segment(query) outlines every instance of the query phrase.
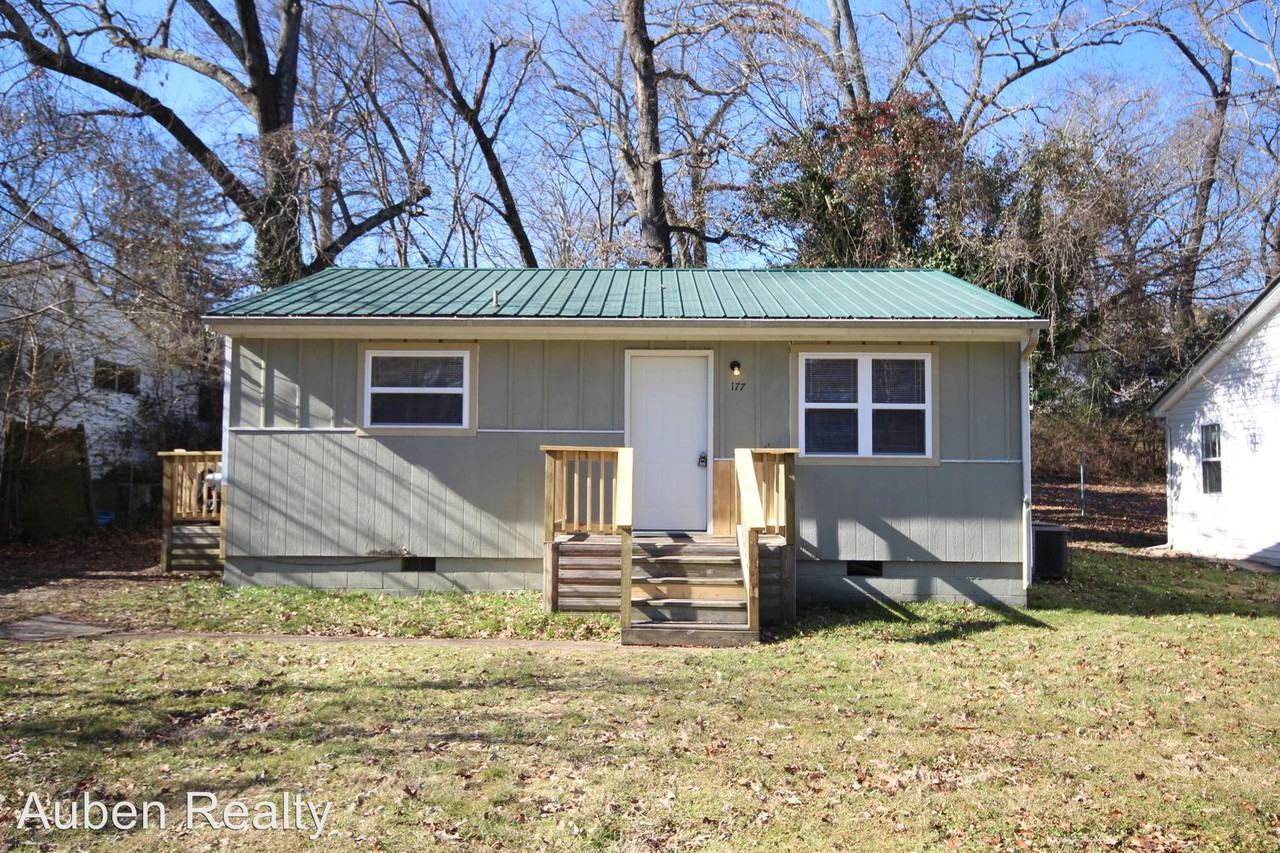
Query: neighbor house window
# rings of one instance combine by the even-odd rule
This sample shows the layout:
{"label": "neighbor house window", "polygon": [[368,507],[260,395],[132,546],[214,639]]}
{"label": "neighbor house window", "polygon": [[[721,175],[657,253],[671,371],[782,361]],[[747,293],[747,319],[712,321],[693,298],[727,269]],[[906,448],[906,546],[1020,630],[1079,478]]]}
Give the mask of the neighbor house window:
{"label": "neighbor house window", "polygon": [[1222,482],[1220,448],[1221,442],[1220,425],[1215,424],[1201,426],[1200,437],[1201,449],[1202,485],[1204,493],[1219,493],[1222,489]]}
{"label": "neighbor house window", "polygon": [[370,350],[365,353],[365,375],[364,418],[366,427],[425,427],[464,428],[468,426],[468,372],[470,353],[466,351],[386,351]]}
{"label": "neighbor house window", "polygon": [[140,370],[102,359],[94,359],[94,387],[103,390],[135,395],[140,394]]}
{"label": "neighbor house window", "polygon": [[864,457],[926,457],[932,453],[932,411],[929,354],[825,353],[800,355],[800,446],[803,454]]}

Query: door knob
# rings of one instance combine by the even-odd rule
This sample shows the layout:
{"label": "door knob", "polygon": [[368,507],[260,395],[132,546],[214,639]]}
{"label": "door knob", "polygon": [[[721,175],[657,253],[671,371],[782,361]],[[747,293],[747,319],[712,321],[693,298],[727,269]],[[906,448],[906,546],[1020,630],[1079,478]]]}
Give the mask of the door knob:
{"label": "door knob", "polygon": [[706,452],[702,452],[699,456],[697,463],[699,467],[703,468],[707,467],[707,463],[708,461]]}

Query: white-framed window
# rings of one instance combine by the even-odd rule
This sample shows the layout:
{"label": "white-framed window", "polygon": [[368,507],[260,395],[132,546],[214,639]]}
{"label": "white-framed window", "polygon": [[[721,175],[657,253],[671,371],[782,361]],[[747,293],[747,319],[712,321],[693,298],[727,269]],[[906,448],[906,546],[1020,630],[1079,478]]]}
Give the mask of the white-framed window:
{"label": "white-framed window", "polygon": [[469,428],[469,402],[470,352],[465,350],[366,350],[364,369],[364,427]]}
{"label": "white-framed window", "polygon": [[802,454],[812,456],[881,457],[931,457],[933,413],[930,353],[800,353],[799,376],[799,441]]}
{"label": "white-framed window", "polygon": [[1202,482],[1202,489],[1204,493],[1220,493],[1222,489],[1221,450],[1221,432],[1219,424],[1207,424],[1200,427]]}

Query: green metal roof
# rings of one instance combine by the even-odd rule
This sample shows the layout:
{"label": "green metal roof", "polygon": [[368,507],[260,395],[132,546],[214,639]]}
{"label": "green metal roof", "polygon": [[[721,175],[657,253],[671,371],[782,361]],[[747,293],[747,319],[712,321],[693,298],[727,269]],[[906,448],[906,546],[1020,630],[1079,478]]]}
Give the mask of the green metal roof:
{"label": "green metal roof", "polygon": [[646,319],[778,319],[782,320],[863,319],[931,319],[1016,320],[1036,318],[1035,313],[984,289],[938,270],[834,269],[548,269],[334,268],[214,309],[211,314],[218,317],[329,318],[354,317]]}

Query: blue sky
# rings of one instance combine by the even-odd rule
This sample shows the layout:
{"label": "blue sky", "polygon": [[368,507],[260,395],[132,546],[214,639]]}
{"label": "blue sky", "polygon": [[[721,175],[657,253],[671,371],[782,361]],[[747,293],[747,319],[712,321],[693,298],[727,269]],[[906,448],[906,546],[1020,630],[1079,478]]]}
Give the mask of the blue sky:
{"label": "blue sky", "polygon": [[[1191,74],[1187,65],[1165,38],[1152,34],[1134,34],[1123,45],[1086,49],[1062,60],[1053,67],[1028,78],[1012,90],[1007,100],[1018,101],[1028,99],[1061,105],[1065,89],[1095,76],[1149,85],[1162,96],[1159,109],[1174,123],[1179,113],[1204,101],[1203,84]],[[220,148],[233,143],[238,135],[252,135],[255,128],[242,109],[219,87],[199,75],[170,64],[150,63],[141,84],[173,107],[197,131]],[[118,6],[141,18],[152,18],[162,13],[165,4],[159,0],[139,0]],[[1010,140],[1033,128],[1031,117],[1025,116],[1000,128],[1002,138]],[[753,264],[763,261],[751,253],[729,250],[720,252],[720,263]],[[120,52],[113,52],[109,61],[114,71],[132,80],[134,67]],[[880,24],[871,16],[863,28],[863,42],[869,53],[874,52],[875,30]],[[807,13],[824,21],[828,14],[825,1],[806,0]],[[368,259],[367,248],[357,246],[343,255],[343,263],[356,263]],[[873,15],[884,6],[862,4],[857,9],[858,14]],[[198,23],[191,31],[210,43],[216,43]],[[468,3],[454,4],[455,12],[468,11]]]}

